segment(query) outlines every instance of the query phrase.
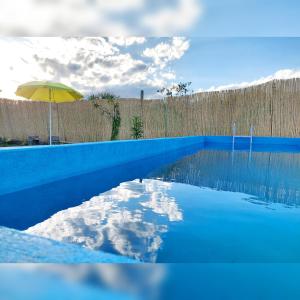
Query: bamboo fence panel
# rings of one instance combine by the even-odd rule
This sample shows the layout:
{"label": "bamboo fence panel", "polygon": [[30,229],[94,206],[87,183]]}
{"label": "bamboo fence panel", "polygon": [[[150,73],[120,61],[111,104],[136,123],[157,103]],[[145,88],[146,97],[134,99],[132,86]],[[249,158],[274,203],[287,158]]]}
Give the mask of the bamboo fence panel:
{"label": "bamboo fence panel", "polygon": [[[131,121],[133,116],[142,116],[144,123],[144,138],[150,138],[172,136],[199,135],[231,135],[232,122],[236,122],[238,134],[244,135],[249,133],[249,129],[252,124],[255,128],[255,136],[279,136],[300,137],[300,79],[292,79],[288,80],[277,80],[261,85],[235,90],[198,93],[190,96],[163,100],[156,99],[143,101],[143,108],[139,99],[120,99],[121,125],[119,139],[131,139]],[[95,108],[91,102],[85,101],[70,103],[53,104],[53,135],[58,135],[62,141],[73,142],[80,142],[109,140],[111,132],[111,119]],[[48,104],[43,102],[13,101],[6,99],[0,99],[0,136],[9,139],[26,140],[29,135],[36,135],[46,142],[48,134]],[[101,101],[105,108],[110,109],[107,101]]]}

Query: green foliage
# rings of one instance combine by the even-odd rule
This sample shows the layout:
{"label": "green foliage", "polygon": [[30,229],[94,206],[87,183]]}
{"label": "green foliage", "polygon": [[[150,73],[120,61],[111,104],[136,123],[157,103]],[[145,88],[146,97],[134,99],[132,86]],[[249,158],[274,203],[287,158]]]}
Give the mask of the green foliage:
{"label": "green foliage", "polygon": [[111,93],[107,92],[102,92],[101,94],[100,92],[101,99],[105,99],[111,101],[113,101],[119,99],[119,96],[117,96]]}
{"label": "green foliage", "polygon": [[144,133],[144,125],[142,120],[140,116],[133,116],[132,121],[131,119],[132,123],[131,132],[132,132],[131,136],[135,139],[141,139],[143,137]]}
{"label": "green foliage", "polygon": [[192,93],[192,92],[189,88],[189,86],[193,83],[191,82],[187,82],[185,83],[181,82],[176,85],[175,84],[175,88],[176,96],[185,96],[190,93]]}
{"label": "green foliage", "polygon": [[24,146],[28,144],[24,141],[12,139],[7,139],[3,137],[0,137],[0,147],[7,147],[20,146]]}
{"label": "green foliage", "polygon": [[192,83],[193,82],[181,82],[179,83],[174,85],[170,87],[163,87],[156,91],[162,95],[162,96],[166,97],[181,96],[185,96],[193,92],[193,91],[190,90],[189,87]]}
{"label": "green foliage", "polygon": [[4,138],[0,137],[0,146],[2,146],[2,147],[7,145],[7,141],[8,142],[6,138]]}
{"label": "green foliage", "polygon": [[118,137],[121,124],[121,117],[119,108],[119,104],[117,101],[115,104],[114,102],[113,108],[112,125],[111,140],[116,140]]}
{"label": "green foliage", "polygon": [[[102,92],[98,93],[95,93],[88,95],[87,100],[92,101],[94,105],[94,107],[100,110],[102,114],[106,115],[111,121],[112,123],[111,140],[116,140],[118,137],[121,124],[121,118],[119,106],[119,96],[117,96],[111,93],[107,92]],[[108,109],[99,101],[97,100],[107,100],[108,105],[109,103],[110,108]]]}
{"label": "green foliage", "polygon": [[97,93],[92,93],[88,95],[86,99],[90,101],[100,100],[100,99],[104,100],[108,100],[113,101],[119,99],[119,96],[116,96],[115,94],[108,92],[95,92]]}
{"label": "green foliage", "polygon": [[160,94],[165,97],[171,97],[173,96],[173,92],[172,88],[174,87],[168,87],[170,88],[164,87],[156,91]]}
{"label": "green foliage", "polygon": [[[177,97],[190,95],[194,92],[188,88],[191,86],[192,82],[178,82],[180,83],[174,85],[170,87],[161,87],[163,88],[157,90],[158,93],[162,95],[165,100],[169,99],[173,99],[174,96],[178,96]],[[167,137],[169,135],[168,132],[168,112],[167,101],[163,101],[164,117],[165,136]]]}

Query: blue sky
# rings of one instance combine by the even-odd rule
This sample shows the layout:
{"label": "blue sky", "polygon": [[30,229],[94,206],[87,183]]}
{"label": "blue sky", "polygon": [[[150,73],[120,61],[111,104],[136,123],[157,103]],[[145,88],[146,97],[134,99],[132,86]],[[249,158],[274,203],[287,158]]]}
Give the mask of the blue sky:
{"label": "blue sky", "polygon": [[146,36],[173,36],[177,35],[194,36],[300,36],[300,24],[299,20],[300,6],[299,0],[170,0],[166,1],[156,0],[62,0],[58,1],[32,0],[1,0],[0,21],[0,35],[51,36],[129,36],[133,35]]}
{"label": "blue sky", "polygon": [[[123,97],[138,97],[141,89],[145,90],[146,98],[157,97],[156,90],[183,81],[192,81],[194,91],[236,88],[262,83],[274,79],[283,79],[300,77],[300,37],[300,0],[172,0],[168,1],[152,0],[109,0],[36,1],[2,0],[0,15],[0,50],[0,96],[12,98],[17,85],[32,80],[44,80],[61,81],[74,87],[86,94],[97,91],[111,91]],[[46,37],[19,37],[14,35],[39,36]],[[72,38],[64,38],[59,36],[69,36]],[[20,9],[15,10],[16,3]],[[170,36],[163,39],[159,36]],[[84,36],[78,38],[71,36]],[[92,38],[85,36],[97,36]]]}
{"label": "blue sky", "polygon": [[72,86],[85,94],[100,91],[108,91],[113,92],[123,97],[138,97],[141,89],[145,89],[146,98],[157,97],[157,89],[171,86],[175,83],[191,81],[193,91],[210,90],[216,90],[242,87],[265,82],[274,79],[284,79],[300,77],[300,38],[213,38],[191,37],[153,38],[138,37],[122,38],[27,38],[0,38],[0,45],[2,53],[0,60],[1,69],[0,74],[0,96],[12,98],[18,85],[31,80],[44,80],[59,81]]}
{"label": "blue sky", "polygon": [[207,89],[213,86],[225,85],[244,82],[251,82],[260,78],[269,76],[283,69],[300,70],[300,38],[191,38],[191,45],[189,49],[182,58],[174,63],[174,69],[178,70],[177,73],[178,78],[192,81],[195,89]]}
{"label": "blue sky", "polygon": [[300,36],[300,24],[299,20],[300,8],[300,0],[203,0],[198,2],[202,4],[203,12],[191,30],[190,34],[196,36],[283,36]]}
{"label": "blue sky", "polygon": [[[14,97],[14,91],[17,85],[26,81],[41,79],[61,81],[73,86],[84,93],[106,90],[114,92],[123,97],[139,96],[140,89],[144,89],[147,97],[156,97],[156,90],[164,86],[169,86],[180,81],[192,81],[194,91],[242,87],[275,79],[282,79],[300,77],[299,47],[300,28],[300,0],[171,0],[167,1],[155,0],[92,0],[53,1],[27,0],[2,0],[0,15],[0,45],[2,54],[0,58],[0,88],[2,97]],[[59,36],[97,36],[97,38],[74,38],[66,39]],[[16,36],[52,36],[55,38],[22,38]],[[100,36],[121,37],[107,39]]]}

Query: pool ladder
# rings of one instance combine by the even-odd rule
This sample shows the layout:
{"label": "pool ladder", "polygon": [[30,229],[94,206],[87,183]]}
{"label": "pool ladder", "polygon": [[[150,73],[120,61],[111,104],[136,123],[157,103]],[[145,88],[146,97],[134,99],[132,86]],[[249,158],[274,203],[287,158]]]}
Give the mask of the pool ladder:
{"label": "pool ladder", "polygon": [[235,148],[236,138],[249,138],[249,153],[248,162],[250,163],[252,159],[252,149],[253,139],[254,127],[251,125],[249,130],[250,134],[249,136],[240,135],[236,135],[236,125],[237,124],[233,123],[232,128],[232,164],[234,160],[234,156]]}
{"label": "pool ladder", "polygon": [[234,122],[232,126],[232,140],[233,148],[234,148],[236,140],[236,138],[249,138],[250,142],[250,150],[252,149],[253,139],[254,128],[251,124],[250,129],[249,131],[250,135],[236,135],[237,130],[236,129],[236,123]]}

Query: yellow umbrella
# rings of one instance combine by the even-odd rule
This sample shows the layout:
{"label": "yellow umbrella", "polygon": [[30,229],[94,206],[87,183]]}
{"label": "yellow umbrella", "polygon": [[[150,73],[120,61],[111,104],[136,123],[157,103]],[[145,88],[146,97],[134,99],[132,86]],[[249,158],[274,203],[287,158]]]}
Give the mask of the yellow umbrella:
{"label": "yellow umbrella", "polygon": [[52,143],[52,107],[51,103],[73,102],[82,99],[83,95],[73,89],[72,88],[60,83],[51,82],[47,81],[32,81],[34,82],[29,82],[21,85],[17,88],[16,95],[35,101],[40,101],[49,102],[49,138],[50,146]]}

